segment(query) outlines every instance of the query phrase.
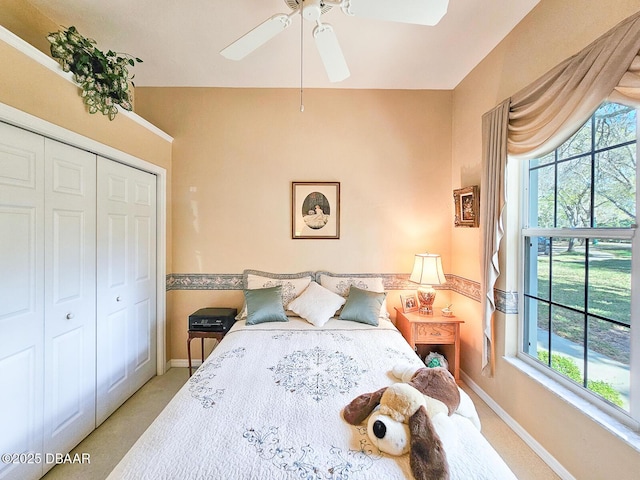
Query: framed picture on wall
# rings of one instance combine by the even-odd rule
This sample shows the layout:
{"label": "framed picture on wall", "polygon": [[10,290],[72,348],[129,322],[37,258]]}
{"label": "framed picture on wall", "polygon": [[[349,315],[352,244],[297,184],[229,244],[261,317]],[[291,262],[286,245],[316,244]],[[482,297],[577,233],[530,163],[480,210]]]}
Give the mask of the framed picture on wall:
{"label": "framed picture on wall", "polygon": [[291,201],[291,213],[292,239],[339,239],[340,233],[340,182],[292,182]]}
{"label": "framed picture on wall", "polygon": [[403,313],[407,313],[411,312],[418,311],[419,307],[418,300],[416,294],[412,293],[413,294],[401,294],[400,297],[402,309]]}
{"label": "framed picture on wall", "polygon": [[478,186],[472,186],[459,189],[453,191],[455,207],[455,227],[479,227],[479,190]]}

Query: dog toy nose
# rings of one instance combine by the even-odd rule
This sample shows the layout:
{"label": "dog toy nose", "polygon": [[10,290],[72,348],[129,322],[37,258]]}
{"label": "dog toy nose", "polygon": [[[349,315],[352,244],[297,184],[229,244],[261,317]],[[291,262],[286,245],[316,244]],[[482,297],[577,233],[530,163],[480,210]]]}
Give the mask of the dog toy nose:
{"label": "dog toy nose", "polygon": [[383,439],[385,435],[387,430],[386,426],[382,421],[378,420],[376,420],[373,425],[373,432],[376,437],[380,439]]}

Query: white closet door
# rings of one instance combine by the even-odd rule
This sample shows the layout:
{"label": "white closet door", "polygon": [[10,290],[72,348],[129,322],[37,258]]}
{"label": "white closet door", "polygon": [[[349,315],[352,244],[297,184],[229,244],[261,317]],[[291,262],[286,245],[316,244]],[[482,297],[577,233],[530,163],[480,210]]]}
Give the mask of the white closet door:
{"label": "white closet door", "polygon": [[155,287],[156,267],[156,176],[106,159],[98,157],[98,227],[97,298],[97,344],[98,350],[97,381],[97,425],[102,422],[131,395],[156,373],[156,292]]}
{"label": "white closet door", "polygon": [[[0,453],[42,453],[43,417],[44,283],[43,264],[44,260],[44,207],[43,167],[44,163],[44,138],[0,122],[0,384]],[[17,464],[0,462],[0,479],[39,478],[42,473],[42,464]]]}
{"label": "white closet door", "polygon": [[[46,452],[68,452],[95,428],[95,374],[96,357],[95,334],[96,314],[95,310],[96,226],[96,156],[85,151],[48,139],[45,142],[45,397],[45,426],[44,447]],[[44,465],[46,470],[53,465]]]}

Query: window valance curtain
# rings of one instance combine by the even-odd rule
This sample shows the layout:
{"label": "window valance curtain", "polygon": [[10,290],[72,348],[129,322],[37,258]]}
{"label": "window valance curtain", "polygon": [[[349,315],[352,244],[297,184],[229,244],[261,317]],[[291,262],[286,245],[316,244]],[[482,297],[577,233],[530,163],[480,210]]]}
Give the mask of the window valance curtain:
{"label": "window valance curtain", "polygon": [[498,256],[499,244],[503,235],[502,214],[506,203],[505,186],[507,156],[522,159],[536,158],[555,149],[578,130],[605,99],[635,105],[640,103],[640,12],[625,20],[577,54],[566,60],[533,83],[483,116],[483,171],[481,189],[481,215],[483,227],[482,236],[483,241],[482,302],[484,333],[483,374],[493,376],[495,355],[493,342],[494,286],[499,275]]}

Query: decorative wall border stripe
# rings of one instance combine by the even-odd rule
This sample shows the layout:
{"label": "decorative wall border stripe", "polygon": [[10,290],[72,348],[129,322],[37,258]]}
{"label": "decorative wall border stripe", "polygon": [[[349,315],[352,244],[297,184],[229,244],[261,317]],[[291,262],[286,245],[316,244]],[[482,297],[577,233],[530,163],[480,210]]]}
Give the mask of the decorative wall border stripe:
{"label": "decorative wall border stripe", "polygon": [[243,274],[171,274],[167,276],[167,290],[243,290]]}
{"label": "decorative wall border stripe", "polygon": [[454,275],[449,275],[445,274],[447,281],[447,285],[449,285],[450,289],[457,293],[465,296],[479,302],[481,301],[480,283],[461,277]]}
{"label": "decorative wall border stripe", "polygon": [[[243,290],[243,274],[171,274],[166,276],[166,290]],[[451,290],[479,302],[481,301],[481,283],[455,275],[445,274],[447,280],[446,284],[434,287],[439,290]],[[404,274],[367,273],[369,274],[345,274],[345,276],[362,278],[373,277],[382,277],[385,290],[412,290],[416,288],[416,284],[409,281],[409,274]],[[506,292],[495,288],[494,297],[497,311],[507,314],[518,314],[518,292]]]}
{"label": "decorative wall border stripe", "polygon": [[496,308],[496,310],[506,314],[518,314],[518,292],[511,291],[509,292],[501,291],[503,290],[494,289],[494,297]]}

